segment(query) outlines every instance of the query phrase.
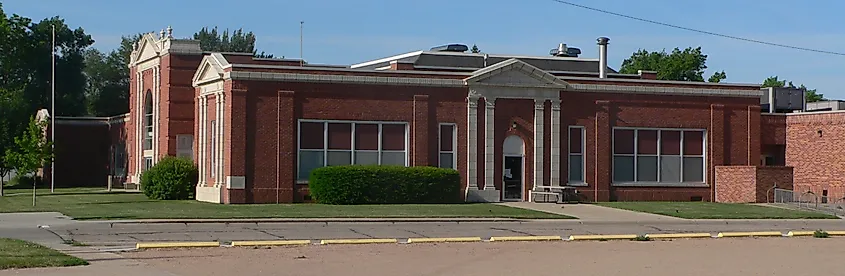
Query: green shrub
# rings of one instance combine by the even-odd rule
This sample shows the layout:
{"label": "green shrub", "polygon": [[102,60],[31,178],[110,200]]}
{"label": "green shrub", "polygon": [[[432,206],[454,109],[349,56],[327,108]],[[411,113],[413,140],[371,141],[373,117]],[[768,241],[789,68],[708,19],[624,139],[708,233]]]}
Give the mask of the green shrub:
{"label": "green shrub", "polygon": [[143,173],[141,177],[141,186],[145,195],[150,199],[167,200],[177,200],[194,199],[195,187],[198,180],[198,169],[190,159],[169,156],[164,158],[151,168]]}
{"label": "green shrub", "polygon": [[309,181],[309,187],[311,195],[315,202],[326,204],[398,204],[421,203],[455,203],[460,202],[460,175],[456,170],[430,167],[374,166],[350,165],[352,166],[334,166],[319,168],[312,171]]}
{"label": "green shrub", "polygon": [[36,175],[26,176],[28,175],[15,175],[11,180],[7,182],[5,186],[11,188],[18,188],[31,189],[33,186],[33,182],[35,183],[36,187],[41,188],[45,187],[45,186],[41,177]]}
{"label": "green shrub", "polygon": [[829,238],[829,233],[820,229],[818,230],[816,230],[813,235],[816,238]]}

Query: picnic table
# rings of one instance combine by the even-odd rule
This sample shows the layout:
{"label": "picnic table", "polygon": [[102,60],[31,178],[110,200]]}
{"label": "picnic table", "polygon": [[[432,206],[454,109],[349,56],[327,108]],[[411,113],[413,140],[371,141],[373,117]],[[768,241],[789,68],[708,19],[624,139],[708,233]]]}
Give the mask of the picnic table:
{"label": "picnic table", "polygon": [[533,201],[536,202],[538,194],[544,196],[544,201],[548,203],[548,196],[555,196],[555,202],[560,203],[569,202],[573,200],[578,200],[577,195],[577,191],[575,187],[569,186],[536,186],[534,190],[531,191]]}

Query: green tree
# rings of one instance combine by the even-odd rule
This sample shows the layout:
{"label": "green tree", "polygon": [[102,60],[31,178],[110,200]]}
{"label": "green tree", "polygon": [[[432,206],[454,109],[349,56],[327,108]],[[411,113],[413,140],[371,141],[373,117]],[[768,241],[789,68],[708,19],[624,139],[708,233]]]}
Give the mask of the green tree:
{"label": "green tree", "polygon": [[[4,27],[0,31],[5,33],[0,41],[0,87],[21,89],[26,106],[25,114],[33,114],[38,109],[51,107],[51,82],[52,58],[50,53],[56,50],[56,115],[78,116],[86,114],[85,97],[86,80],[82,69],[84,65],[83,52],[95,41],[80,28],[72,29],[59,17],[48,18],[36,23],[30,19],[17,15],[8,16],[0,10]],[[56,30],[56,48],[52,49],[52,29],[54,25]]]}
{"label": "green tree", "polygon": [[[673,49],[671,53],[667,53],[665,50],[652,52],[642,49],[634,52],[630,58],[624,60],[620,68],[620,73],[629,74],[635,74],[640,70],[657,71],[657,79],[661,80],[692,81],[704,82],[703,74],[707,68],[706,63],[707,55],[703,54],[700,47],[695,48],[689,47],[683,50],[677,48]],[[726,74],[722,71],[715,74],[708,79],[717,82],[727,78]]]}
{"label": "green tree", "polygon": [[235,30],[230,34],[228,28],[221,33],[220,34],[216,26],[213,28],[203,27],[198,33],[193,34],[193,39],[200,41],[200,46],[203,51],[230,52],[247,53],[253,53],[254,56],[262,58],[273,58],[272,54],[259,53],[255,48],[256,37],[253,32],[244,32],[242,28]]}
{"label": "green tree", "polygon": [[471,48],[471,52],[474,53],[480,53],[480,51],[478,47],[476,46],[478,45],[473,44],[473,46]]}
{"label": "green tree", "polygon": [[0,196],[3,196],[3,179],[12,171],[13,167],[11,163],[6,160],[6,153],[12,151],[17,150],[14,140],[14,133],[20,133],[19,118],[22,114],[23,106],[22,96],[19,90],[6,90],[0,86],[0,135],[0,163]]}
{"label": "green tree", "polygon": [[[20,175],[29,175],[35,173],[39,168],[43,168],[47,162],[51,162],[53,157],[52,150],[52,142],[47,139],[46,134],[47,120],[38,121],[34,116],[32,116],[26,129],[20,136],[14,138],[14,143],[17,149],[6,149],[5,161]],[[34,188],[36,182],[33,182]]]}
{"label": "green tree", "polygon": [[723,71],[719,72],[715,72],[708,80],[708,82],[713,83],[719,83],[723,80],[727,78],[726,73]]}
{"label": "green tree", "polygon": [[106,54],[96,49],[90,49],[85,52],[85,67],[84,71],[87,79],[86,90],[86,95],[88,107],[88,113],[93,116],[112,116],[129,113],[129,63],[133,45],[139,41],[143,34],[136,34],[129,36],[122,36],[120,47]]}
{"label": "green tree", "polygon": [[809,89],[803,84],[797,87],[793,83],[792,81],[782,80],[777,76],[773,76],[764,80],[761,87],[784,87],[797,88],[805,90],[805,96],[807,102],[814,102],[828,100],[825,99],[823,94],[819,94],[816,89]]}

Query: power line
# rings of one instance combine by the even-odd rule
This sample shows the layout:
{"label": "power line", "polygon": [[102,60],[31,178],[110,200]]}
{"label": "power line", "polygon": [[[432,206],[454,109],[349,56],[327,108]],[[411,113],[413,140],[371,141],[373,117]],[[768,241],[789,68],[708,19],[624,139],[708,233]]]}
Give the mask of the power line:
{"label": "power line", "polygon": [[630,19],[664,26],[674,28],[700,33],[710,35],[726,38],[749,42],[773,46],[786,48],[834,55],[845,56],[845,53],[822,50],[801,47],[775,43],[740,37],[722,34],[701,30],[665,23],[636,17],[609,11],[577,4],[561,0],[551,0],[559,3],[607,14],[613,15]]}

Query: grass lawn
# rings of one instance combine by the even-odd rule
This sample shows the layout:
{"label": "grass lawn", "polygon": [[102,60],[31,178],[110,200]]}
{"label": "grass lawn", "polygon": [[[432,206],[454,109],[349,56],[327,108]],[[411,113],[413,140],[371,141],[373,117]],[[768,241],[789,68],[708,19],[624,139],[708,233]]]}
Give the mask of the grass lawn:
{"label": "grass lawn", "polygon": [[605,202],[597,204],[602,206],[670,216],[691,219],[836,219],[836,216],[820,213],[746,204],[737,204],[702,202]]}
{"label": "grass lawn", "polygon": [[6,190],[8,196],[0,197],[0,213],[52,211],[59,212],[76,219],[132,219],[217,218],[439,218],[510,218],[533,219],[559,219],[572,218],[560,215],[491,204],[418,204],[396,205],[347,205],[343,206],[314,204],[258,204],[228,205],[207,203],[195,201],[163,201],[149,200],[142,193],[108,192],[101,188],[72,188],[68,189],[57,189],[52,195],[49,190],[38,190],[37,207],[32,207],[32,191],[24,189]]}
{"label": "grass lawn", "polygon": [[86,261],[37,244],[19,240],[0,238],[0,270],[15,268],[55,267],[86,265],[88,264]]}

